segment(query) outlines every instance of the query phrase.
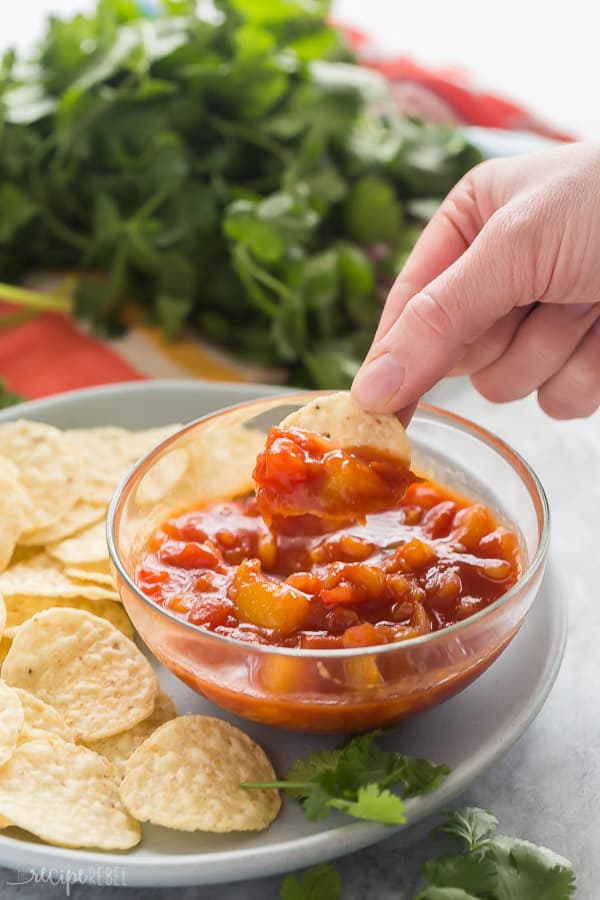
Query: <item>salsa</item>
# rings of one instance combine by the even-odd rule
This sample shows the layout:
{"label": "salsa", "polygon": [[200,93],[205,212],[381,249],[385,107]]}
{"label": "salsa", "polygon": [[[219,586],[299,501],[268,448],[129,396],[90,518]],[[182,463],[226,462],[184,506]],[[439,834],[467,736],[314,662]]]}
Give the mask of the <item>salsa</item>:
{"label": "salsa", "polygon": [[321,529],[334,528],[346,522],[364,518],[367,514],[395,507],[414,477],[405,464],[389,453],[361,447],[340,448],[326,437],[296,428],[273,427],[269,433],[265,449],[258,457],[254,471],[258,508],[265,521],[270,524],[275,517],[313,516],[322,521]]}
{"label": "salsa", "polygon": [[368,459],[359,452],[335,451],[326,439],[309,440],[273,429],[267,446],[277,452],[269,458],[258,459],[255,476],[259,495],[249,494],[172,515],[149,539],[137,568],[137,582],[147,596],[176,615],[211,632],[254,643],[313,649],[354,648],[401,641],[448,627],[493,603],[517,580],[522,570],[517,536],[499,523],[490,509],[480,503],[474,503],[431,481],[418,479],[384,459]]}

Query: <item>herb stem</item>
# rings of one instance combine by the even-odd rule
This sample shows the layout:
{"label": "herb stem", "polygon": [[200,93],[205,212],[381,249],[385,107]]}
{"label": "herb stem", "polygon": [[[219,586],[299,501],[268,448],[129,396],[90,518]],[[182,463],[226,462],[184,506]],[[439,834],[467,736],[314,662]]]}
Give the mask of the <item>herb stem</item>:
{"label": "herb stem", "polygon": [[[236,249],[239,257],[243,259],[245,265],[255,279],[271,290],[283,299],[287,299],[290,294],[289,289],[280,281],[255,263],[250,253],[244,245],[240,244]],[[271,304],[271,309],[267,310],[272,316],[276,311],[275,305]]]}
{"label": "herb stem", "polygon": [[69,298],[57,293],[47,294],[39,291],[35,291],[6,284],[0,283],[0,300],[23,305],[33,310],[46,311],[52,311],[70,313],[72,312],[72,302]]}
{"label": "herb stem", "polygon": [[238,122],[232,122],[213,114],[208,117],[208,121],[212,124],[215,129],[225,135],[233,136],[244,142],[260,147],[280,159],[283,164],[290,165],[294,160],[294,155],[279,143],[253,129]]}
{"label": "herb stem", "polygon": [[277,781],[276,781],[271,782],[247,782],[241,783],[240,787],[247,789],[293,789],[298,790],[309,789],[315,785],[310,782]]}

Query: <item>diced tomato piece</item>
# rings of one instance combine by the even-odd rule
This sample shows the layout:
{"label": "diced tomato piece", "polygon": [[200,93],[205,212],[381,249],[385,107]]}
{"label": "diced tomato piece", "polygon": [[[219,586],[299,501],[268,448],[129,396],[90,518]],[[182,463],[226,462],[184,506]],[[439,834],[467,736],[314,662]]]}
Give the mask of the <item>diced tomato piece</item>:
{"label": "diced tomato piece", "polygon": [[138,580],[142,586],[158,585],[166,583],[169,579],[169,572],[166,570],[147,567],[142,566],[138,571]]}
{"label": "diced tomato piece", "polygon": [[460,576],[455,569],[449,569],[442,571],[437,570],[427,579],[426,588],[427,597],[425,601],[425,606],[429,609],[441,610],[446,611],[451,607],[462,590],[462,581]]}
{"label": "diced tomato piece", "polygon": [[319,597],[325,605],[338,604],[349,606],[359,603],[365,603],[368,599],[368,594],[365,589],[347,582],[342,582],[336,586],[328,589],[324,589],[319,592]]}
{"label": "diced tomato piece", "polygon": [[483,537],[479,542],[478,551],[482,553],[486,556],[503,558],[509,560],[516,560],[518,555],[518,547],[516,535],[503,527],[498,527]]}
{"label": "diced tomato piece", "polygon": [[441,495],[439,489],[426,482],[417,482],[409,485],[404,498],[405,504],[414,504],[424,509],[430,509],[445,498]]}
{"label": "diced tomato piece", "polygon": [[386,578],[385,574],[379,567],[366,565],[359,563],[349,563],[344,566],[343,571],[343,578],[360,588],[365,590],[369,600],[374,600],[383,596],[386,591]]}
{"label": "diced tomato piece", "polygon": [[417,538],[413,538],[399,547],[389,556],[382,562],[382,568],[385,573],[392,574],[399,572],[416,572],[431,565],[438,559],[434,548],[425,542]]}
{"label": "diced tomato piece", "polygon": [[286,583],[299,590],[307,594],[314,594],[318,593],[321,585],[319,578],[316,574],[307,572],[298,572],[287,576]]}
{"label": "diced tomato piece", "polygon": [[326,539],[310,551],[311,562],[319,564],[342,561],[355,562],[362,562],[372,555],[376,548],[375,544],[362,538],[348,534],[344,534],[338,539]]}
{"label": "diced tomato piece", "polygon": [[411,583],[408,578],[404,575],[398,573],[396,574],[391,574],[386,577],[387,585],[394,598],[399,601],[403,601],[410,596]]}
{"label": "diced tomato piece", "polygon": [[233,604],[225,598],[219,598],[215,596],[205,595],[195,600],[189,612],[189,621],[193,624],[213,628],[225,625],[233,612]]}
{"label": "diced tomato piece", "polygon": [[217,570],[222,566],[222,557],[215,545],[208,541],[204,543],[192,542],[186,542],[170,540],[163,544],[158,554],[159,559],[165,563],[187,569],[198,569],[207,568]]}
{"label": "diced tomato piece", "polygon": [[422,527],[429,536],[436,539],[446,536],[449,532],[453,522],[456,512],[456,503],[449,501],[442,501],[427,511],[423,518]]}
{"label": "diced tomato piece", "polygon": [[352,626],[345,631],[343,637],[343,645],[346,648],[365,647],[379,645],[385,642],[384,638],[378,632],[374,626],[370,623],[365,623]]}

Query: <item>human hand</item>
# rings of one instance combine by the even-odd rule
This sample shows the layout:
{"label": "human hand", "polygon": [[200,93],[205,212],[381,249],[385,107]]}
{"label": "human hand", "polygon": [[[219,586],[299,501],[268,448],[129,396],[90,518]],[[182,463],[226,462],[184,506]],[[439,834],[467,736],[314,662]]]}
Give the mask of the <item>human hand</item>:
{"label": "human hand", "polygon": [[469,374],[478,392],[495,402],[515,400],[537,390],[539,405],[551,416],[561,419],[591,415],[600,405],[600,144],[575,144],[525,157],[487,161],[471,170],[451,192],[424,231],[389,294],[371,349],[352,386],[353,398],[368,411],[397,412],[406,423],[418,398],[446,374]]}

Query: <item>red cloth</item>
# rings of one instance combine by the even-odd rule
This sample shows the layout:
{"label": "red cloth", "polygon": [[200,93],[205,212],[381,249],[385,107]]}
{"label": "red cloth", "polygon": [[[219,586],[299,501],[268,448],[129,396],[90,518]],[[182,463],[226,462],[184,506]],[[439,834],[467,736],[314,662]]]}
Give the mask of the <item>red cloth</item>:
{"label": "red cloth", "polygon": [[10,388],[25,397],[32,399],[76,388],[114,382],[144,379],[142,375],[100,341],[83,334],[66,315],[54,313],[44,313],[36,318],[6,330],[0,330],[0,374]]}

